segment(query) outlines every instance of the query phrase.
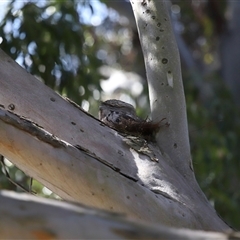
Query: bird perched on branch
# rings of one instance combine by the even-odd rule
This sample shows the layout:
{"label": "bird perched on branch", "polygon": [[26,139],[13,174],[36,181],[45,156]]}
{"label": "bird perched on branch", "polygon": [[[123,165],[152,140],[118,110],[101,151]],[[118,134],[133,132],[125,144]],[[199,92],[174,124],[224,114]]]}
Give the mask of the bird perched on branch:
{"label": "bird perched on branch", "polygon": [[114,99],[101,102],[99,109],[99,119],[103,122],[108,126],[113,128],[122,133],[125,133],[130,135],[142,137],[148,140],[152,140],[157,132],[159,131],[161,123],[164,119],[159,122],[153,122],[148,120],[144,120],[138,117],[134,108],[132,105],[122,101]]}

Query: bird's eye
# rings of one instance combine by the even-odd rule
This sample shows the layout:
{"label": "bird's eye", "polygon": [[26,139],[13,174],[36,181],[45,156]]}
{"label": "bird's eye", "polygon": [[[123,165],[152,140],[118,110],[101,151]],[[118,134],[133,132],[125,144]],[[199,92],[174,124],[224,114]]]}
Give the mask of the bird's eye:
{"label": "bird's eye", "polygon": [[117,118],[116,121],[118,124],[120,122],[119,118]]}
{"label": "bird's eye", "polygon": [[116,114],[119,114],[118,110],[117,112],[116,110]]}

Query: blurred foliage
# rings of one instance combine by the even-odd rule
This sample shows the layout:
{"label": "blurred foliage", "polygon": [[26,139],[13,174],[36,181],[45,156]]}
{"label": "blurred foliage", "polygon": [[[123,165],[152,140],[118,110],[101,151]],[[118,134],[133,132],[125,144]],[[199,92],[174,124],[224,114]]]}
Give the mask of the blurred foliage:
{"label": "blurred foliage", "polygon": [[[139,41],[136,35],[136,30],[130,29],[114,11],[108,9],[100,23],[96,24],[87,23],[84,11],[88,12],[89,19],[96,13],[90,1],[38,1],[24,2],[20,6],[16,6],[17,1],[13,1],[9,4],[7,13],[0,25],[0,35],[3,39],[0,47],[29,71],[61,94],[70,98],[80,104],[90,103],[90,112],[96,115],[97,107],[96,101],[106,95],[101,90],[100,81],[101,77],[98,68],[104,65],[119,69],[136,72],[144,78],[145,74]],[[200,70],[190,73],[189,69],[183,64],[183,76],[186,96],[190,137],[194,167],[197,179],[201,187],[222,218],[234,227],[239,229],[240,223],[240,192],[238,187],[240,180],[240,150],[238,146],[240,139],[240,111],[235,105],[230,94],[223,83],[217,67],[217,41],[225,25],[224,13],[226,9],[226,1],[218,1],[214,0],[202,1],[185,1],[173,0],[174,5],[177,13],[182,35]],[[114,97],[129,96],[130,100],[135,99],[134,103],[137,107],[137,111],[142,117],[146,117],[149,112],[147,105],[147,88],[145,82],[141,79],[144,89],[134,96],[129,89],[119,88],[114,92]],[[17,177],[21,175],[18,169],[11,165],[7,165],[11,176],[25,186],[29,185],[29,178]],[[33,190],[43,195],[56,197],[47,191],[39,182],[33,181]],[[13,185],[0,172],[0,188],[19,190]],[[194,83],[193,76],[200,78],[202,90]],[[210,94],[205,89],[210,89]],[[208,97],[203,98],[203,94]]]}
{"label": "blurred foliage", "polygon": [[240,223],[240,210],[239,206],[240,198],[239,184],[240,178],[240,150],[238,144],[240,141],[240,112],[234,103],[229,92],[224,85],[218,76],[211,76],[209,80],[214,88],[215,94],[213,98],[208,100],[208,105],[203,105],[199,97],[199,93],[195,86],[192,85],[188,82],[185,87],[190,140],[194,169],[196,177],[202,189],[221,217],[229,224],[233,227],[239,229]]}
{"label": "blurred foliage", "polygon": [[[238,144],[240,141],[240,110],[234,101],[231,94],[223,82],[220,71],[219,46],[221,37],[226,29],[226,23],[225,14],[227,5],[227,1],[218,1],[214,0],[202,1],[192,1],[192,5],[187,1],[176,1],[171,1],[179,7],[178,19],[181,24],[181,34],[191,53],[198,68],[193,71],[183,64],[182,68],[187,106],[190,139],[193,162],[196,177],[202,189],[221,217],[231,226],[239,230],[240,222],[240,193],[239,189],[240,175],[240,150]],[[200,88],[193,79],[196,78],[201,82]],[[236,61],[239,61],[239,55]]]}
{"label": "blurred foliage", "polygon": [[100,65],[100,61],[94,56],[98,45],[93,32],[91,28],[82,22],[81,13],[88,8],[90,13],[92,9],[89,1],[59,1],[43,1],[27,2],[13,1],[9,3],[7,13],[0,26],[0,35],[2,38],[1,48],[13,58],[18,60],[23,67],[28,71],[36,76],[49,86],[61,94],[66,96],[79,103],[84,99],[88,99],[92,94],[93,89],[100,89],[99,74],[96,70]]}
{"label": "blurred foliage", "polygon": [[219,0],[196,1],[186,1],[172,0],[173,5],[172,10],[176,14],[180,21],[179,22],[178,30],[180,31],[183,38],[189,49],[190,49],[195,60],[199,64],[204,68],[203,64],[214,64],[214,61],[218,62],[214,57],[216,53],[219,49],[219,38],[223,32],[226,28],[226,23],[225,14],[227,6],[226,0],[218,1]]}
{"label": "blurred foliage", "polygon": [[0,189],[6,189],[19,192],[28,192],[34,195],[43,196],[49,198],[59,198],[59,197],[39,182],[26,175],[26,174],[15,166],[9,161],[1,155],[0,156],[1,161],[0,166],[1,171],[0,174]]}

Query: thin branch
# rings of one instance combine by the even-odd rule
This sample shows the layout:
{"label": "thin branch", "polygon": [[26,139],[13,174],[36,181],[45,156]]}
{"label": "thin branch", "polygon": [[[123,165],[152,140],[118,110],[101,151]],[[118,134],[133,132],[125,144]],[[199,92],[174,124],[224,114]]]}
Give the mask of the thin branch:
{"label": "thin branch", "polygon": [[30,193],[34,195],[36,195],[36,192],[33,192],[31,188],[28,189],[23,186],[12,179],[9,174],[9,171],[8,171],[4,162],[4,156],[0,155],[0,161],[2,165],[3,169],[3,173],[6,177],[11,183],[25,192]]}

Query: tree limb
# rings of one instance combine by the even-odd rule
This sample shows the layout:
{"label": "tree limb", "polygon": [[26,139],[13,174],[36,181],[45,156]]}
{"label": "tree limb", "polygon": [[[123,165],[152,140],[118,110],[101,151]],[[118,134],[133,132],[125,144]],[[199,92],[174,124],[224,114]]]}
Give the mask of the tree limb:
{"label": "tree limb", "polygon": [[131,221],[119,215],[94,209],[90,209],[85,206],[39,198],[25,194],[19,194],[1,190],[0,195],[0,223],[0,235],[2,239],[90,239],[170,239],[182,239],[186,240],[191,239],[199,240],[206,239],[218,239],[225,240],[233,238],[240,239],[239,233],[223,233],[196,231],[181,229],[168,228],[157,224],[145,225]]}
{"label": "tree limb", "polygon": [[[158,146],[151,143],[147,143],[150,153],[140,152],[137,145],[139,140],[135,140],[128,136],[122,136],[68,101],[63,99],[46,86],[26,72],[0,50],[0,103],[2,107],[0,111],[0,153],[9,159],[21,169],[44,184],[57,194],[65,199],[77,201],[92,206],[124,213],[132,218],[144,221],[157,222],[172,226],[214,230],[223,230],[228,228],[217,215],[198,187],[193,188],[187,179],[174,168],[174,164],[170,158],[159,150]],[[158,162],[151,160],[151,154],[157,158]],[[5,109],[10,108],[14,113]]]}

